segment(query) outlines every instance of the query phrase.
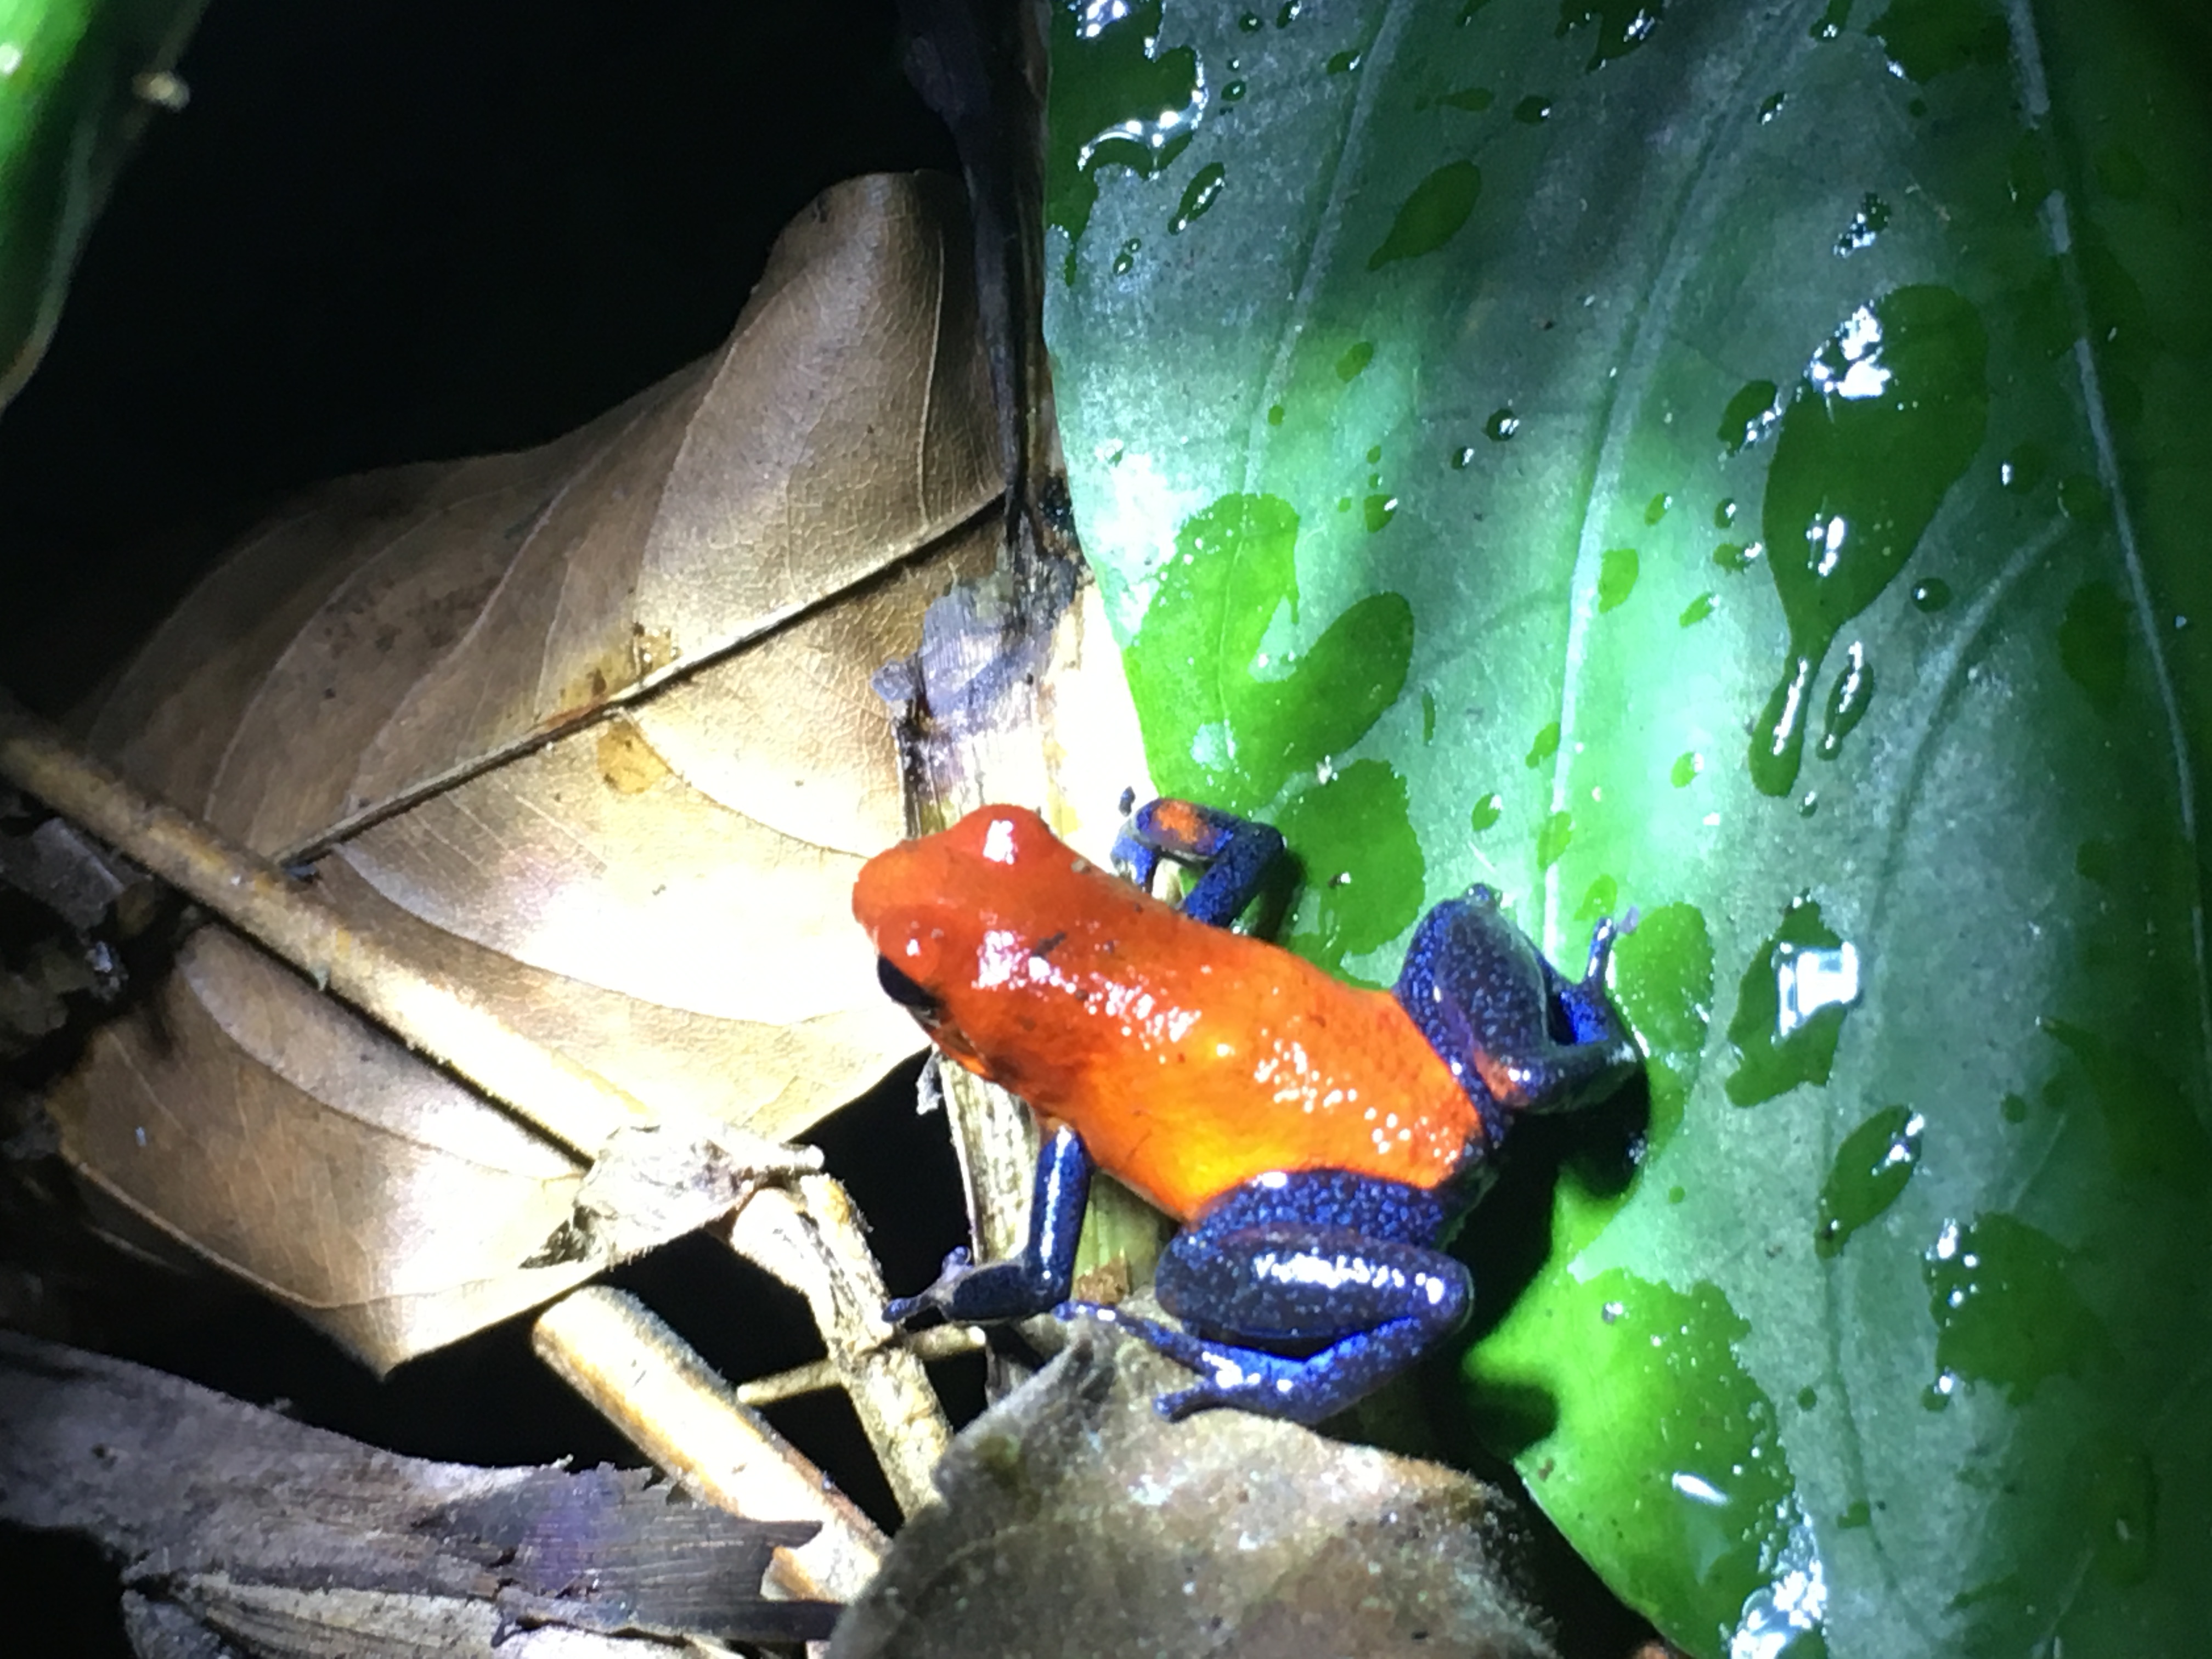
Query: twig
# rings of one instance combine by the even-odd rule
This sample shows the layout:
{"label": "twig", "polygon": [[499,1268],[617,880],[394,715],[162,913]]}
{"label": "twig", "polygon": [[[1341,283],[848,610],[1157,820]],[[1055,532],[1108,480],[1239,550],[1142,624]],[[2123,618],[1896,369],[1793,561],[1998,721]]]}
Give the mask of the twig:
{"label": "twig", "polygon": [[655,1316],[629,1295],[596,1285],[574,1292],[542,1313],[532,1329],[532,1345],[540,1358],[662,1468],[722,1509],[755,1519],[819,1521],[823,1530],[805,1546],[775,1550],[767,1573],[768,1582],[793,1598],[850,1601],[872,1577],[889,1543],[862,1512],[751,1409],[738,1401],[729,1386]]}
{"label": "twig", "polygon": [[[742,1206],[729,1237],[734,1247],[807,1296],[827,1349],[901,1506],[910,1510],[931,1498],[930,1472],[951,1440],[950,1426],[917,1357],[897,1346],[878,1316],[886,1298],[880,1275],[843,1188],[821,1175],[817,1149],[781,1145],[693,1113],[659,1112],[587,1068],[511,1029],[453,985],[351,923],[320,896],[196,817],[143,793],[0,692],[0,775],[76,823],[471,1083],[562,1144],[588,1158],[638,1139],[636,1130],[664,1127],[698,1147],[709,1188],[735,1194],[740,1176],[799,1176],[805,1205],[781,1188],[761,1189]],[[665,1164],[665,1149],[643,1164]],[[648,1170],[665,1187],[667,1170]]]}
{"label": "twig", "polygon": [[[0,692],[0,775],[89,831],[309,976],[564,1146],[590,1159],[624,1127],[665,1123],[667,1116],[557,1051],[513,1030],[456,986],[352,923],[307,886],[198,818],[146,793]],[[787,1146],[718,1123],[681,1126],[758,1173],[792,1173],[820,1167],[818,1152]]]}
{"label": "twig", "polygon": [[[737,1384],[734,1393],[740,1404],[758,1408],[807,1394],[842,1387],[843,1376],[830,1360],[823,1359]],[[986,1340],[978,1327],[945,1324],[908,1335],[904,1340],[907,1347],[927,1364],[959,1357],[982,1351]]]}
{"label": "twig", "polygon": [[828,1351],[902,1510],[909,1514],[935,1497],[931,1474],[951,1442],[950,1425],[917,1355],[901,1344],[880,1316],[887,1297],[879,1270],[866,1246],[859,1218],[842,1186],[826,1175],[802,1176],[793,1189],[767,1187],[755,1193],[730,1219],[728,1238],[732,1247],[797,1289],[807,1298]]}

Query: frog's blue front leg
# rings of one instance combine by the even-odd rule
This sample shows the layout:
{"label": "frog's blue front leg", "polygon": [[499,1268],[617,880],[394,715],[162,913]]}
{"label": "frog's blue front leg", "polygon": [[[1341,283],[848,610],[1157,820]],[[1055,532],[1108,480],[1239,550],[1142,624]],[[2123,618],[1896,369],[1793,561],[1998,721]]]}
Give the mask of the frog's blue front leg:
{"label": "frog's blue front leg", "polygon": [[1051,1310],[1069,1295],[1093,1164],[1079,1135],[1063,1126],[1045,1138],[1034,1178],[1028,1237],[1020,1256],[983,1266],[971,1265],[966,1249],[956,1249],[945,1259],[939,1279],[918,1296],[894,1299],[884,1310],[886,1322],[899,1326],[928,1309],[936,1309],[955,1323],[1024,1319]]}
{"label": "frog's blue front leg", "polygon": [[1182,913],[1209,926],[1227,927],[1259,892],[1285,845],[1281,834],[1271,827],[1188,800],[1164,797],[1139,807],[1131,815],[1116,841],[1112,855],[1115,868],[1149,892],[1161,856],[1201,871],[1200,878],[1182,897]]}

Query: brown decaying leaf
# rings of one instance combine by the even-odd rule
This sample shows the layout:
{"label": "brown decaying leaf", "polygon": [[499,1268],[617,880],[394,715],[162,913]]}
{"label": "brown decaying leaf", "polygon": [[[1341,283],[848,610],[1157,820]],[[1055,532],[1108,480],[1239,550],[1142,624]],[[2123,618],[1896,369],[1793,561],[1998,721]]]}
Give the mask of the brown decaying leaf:
{"label": "brown decaying leaf", "polygon": [[799,1514],[741,1518],[672,1489],[642,1470],[476,1468],[402,1457],[122,1361],[0,1333],[0,1518],[21,1528],[71,1533],[99,1543],[122,1569],[125,1620],[140,1653],[246,1655],[267,1659],[439,1654],[654,1656],[683,1650],[689,1641],[815,1638],[826,1632],[835,1607],[818,1598],[772,1599],[761,1592],[773,1549],[807,1549],[820,1523]]}
{"label": "brown decaying leaf", "polygon": [[1169,1425],[1151,1408],[1153,1393],[1188,1383],[1189,1375],[1134,1342],[1083,1327],[1047,1371],[966,1428],[937,1471],[942,1501],[908,1518],[873,1584],[848,1609],[830,1644],[831,1659],[918,1659],[1016,1652],[1053,1659],[1144,1654],[1194,1659],[1273,1659],[1280,1655],[1455,1656],[1458,1659],[1553,1659],[1554,1650],[1510,1573],[1510,1504],[1468,1476],[1440,1466],[1326,1439],[1302,1428],[1226,1410]]}
{"label": "brown decaying leaf", "polygon": [[[266,854],[320,850],[319,886],[350,920],[405,947],[511,1024],[635,1094],[779,1138],[800,1133],[916,1046],[910,1023],[880,994],[848,898],[860,860],[903,833],[898,764],[869,676],[916,644],[927,601],[995,555],[996,440],[955,198],[942,180],[876,177],[831,190],[787,230],[729,344],[567,438],[527,453],[402,469],[334,483],[245,543],[155,636],[92,722],[91,740],[139,781]],[[380,1369],[547,1298],[604,1263],[520,1267],[571,1211],[579,1168],[229,933],[197,933],[145,1016],[104,1030],[52,1103],[73,1164],[124,1204],[294,1305]]]}

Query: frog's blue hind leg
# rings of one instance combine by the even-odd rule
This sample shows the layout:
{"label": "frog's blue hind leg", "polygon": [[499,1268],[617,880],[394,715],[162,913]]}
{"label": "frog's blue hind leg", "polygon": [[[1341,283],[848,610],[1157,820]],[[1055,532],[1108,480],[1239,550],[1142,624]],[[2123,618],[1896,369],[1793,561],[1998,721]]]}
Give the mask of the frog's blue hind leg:
{"label": "frog's blue hind leg", "polygon": [[1434,1049],[1460,1078],[1492,1140],[1505,1133],[1512,1113],[1526,1109],[1562,1112],[1602,1098],[1620,1086],[1641,1064],[1641,1054],[1626,1023],[1607,995],[1603,979],[1615,930],[1607,922],[1595,930],[1584,979],[1570,982],[1502,912],[1495,893],[1479,884],[1462,897],[1440,902],[1419,923],[1393,994]]}
{"label": "frog's blue hind leg", "polygon": [[1189,1388],[1159,1395],[1155,1410],[1171,1421],[1211,1407],[1228,1407],[1310,1425],[1346,1409],[1405,1368],[1463,1319],[1467,1306],[1463,1297],[1447,1321],[1404,1317],[1347,1338],[1302,1359],[1203,1339],[1144,1317],[1092,1304],[1069,1304],[1072,1311],[1121,1329],[1206,1378]]}
{"label": "frog's blue hind leg", "polygon": [[1265,1175],[1231,1192],[1172,1240],[1159,1265],[1156,1286],[1162,1306],[1202,1336],[1115,1310],[1071,1304],[1059,1311],[1114,1324],[1206,1376],[1205,1382],[1159,1398],[1157,1407],[1170,1419],[1210,1407],[1229,1406],[1308,1424],[1332,1416],[1380,1385],[1463,1322],[1472,1303],[1472,1279],[1465,1266],[1433,1247],[1447,1216],[1435,1193],[1340,1170]]}

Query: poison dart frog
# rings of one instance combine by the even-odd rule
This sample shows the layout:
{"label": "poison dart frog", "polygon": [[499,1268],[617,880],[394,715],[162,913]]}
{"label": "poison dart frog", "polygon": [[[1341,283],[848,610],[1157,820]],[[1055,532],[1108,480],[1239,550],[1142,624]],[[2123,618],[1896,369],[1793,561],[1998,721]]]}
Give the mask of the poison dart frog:
{"label": "poison dart frog", "polygon": [[[1432,909],[1419,924],[1393,991],[1356,988],[1266,940],[1230,930],[1285,848],[1274,829],[1188,801],[1164,798],[1130,816],[1113,854],[1121,875],[1093,866],[1026,809],[996,805],[871,860],[858,876],[853,908],[878,949],[879,981],[954,1061],[1027,1101],[1043,1129],[1025,1247],[1018,1259],[978,1266],[956,1249],[935,1284],[885,1309],[895,1325],[933,1310],[958,1322],[1007,1321],[1052,1311],[1112,1323],[1200,1374],[1198,1382],[1156,1400],[1164,1417],[1221,1406],[1313,1424],[1362,1398],[1463,1322],[1472,1304],[1470,1273],[1440,1248],[1488,1184],[1497,1146],[1517,1113],[1573,1109],[1607,1096],[1638,1070],[1642,1057],[1603,985],[1614,926],[1598,923],[1581,981],[1565,979],[1481,885]],[[1183,1224],[1158,1264],[1156,1296],[1182,1328],[1067,1298],[1092,1170],[1107,1170]],[[1178,908],[1150,893],[1162,857],[1200,872]]]}

